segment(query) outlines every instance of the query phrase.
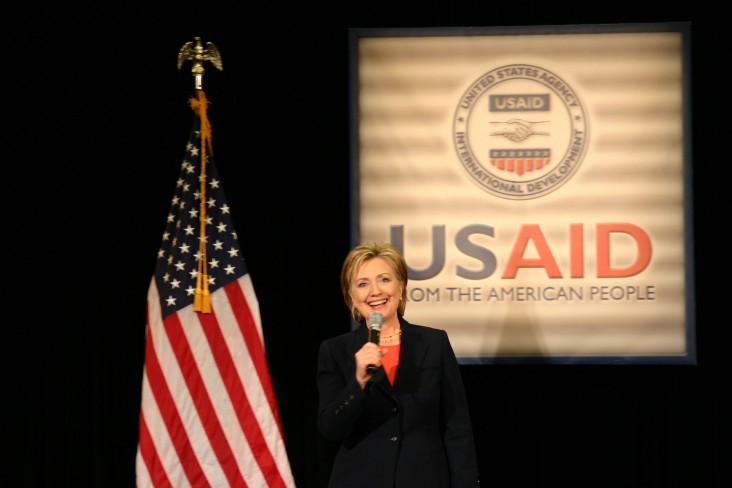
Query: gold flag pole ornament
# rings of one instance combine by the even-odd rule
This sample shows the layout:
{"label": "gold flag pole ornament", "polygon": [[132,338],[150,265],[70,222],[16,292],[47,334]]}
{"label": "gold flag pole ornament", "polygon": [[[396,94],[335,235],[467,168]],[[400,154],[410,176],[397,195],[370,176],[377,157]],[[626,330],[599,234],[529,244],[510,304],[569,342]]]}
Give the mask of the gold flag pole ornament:
{"label": "gold flag pole ornament", "polygon": [[211,143],[211,127],[207,115],[208,100],[203,89],[204,61],[210,61],[218,70],[223,70],[220,53],[214,44],[210,42],[205,43],[205,49],[199,37],[195,37],[195,44],[189,41],[183,45],[178,54],[178,69],[182,68],[183,61],[191,60],[193,64],[191,71],[194,76],[197,97],[192,97],[188,103],[200,119],[199,151],[201,168],[200,189],[200,208],[199,219],[200,225],[198,271],[196,278],[196,286],[194,298],[194,312],[212,313],[208,277],[206,244],[207,246],[206,227],[206,189],[207,181],[206,174],[207,152],[212,155],[213,151]]}

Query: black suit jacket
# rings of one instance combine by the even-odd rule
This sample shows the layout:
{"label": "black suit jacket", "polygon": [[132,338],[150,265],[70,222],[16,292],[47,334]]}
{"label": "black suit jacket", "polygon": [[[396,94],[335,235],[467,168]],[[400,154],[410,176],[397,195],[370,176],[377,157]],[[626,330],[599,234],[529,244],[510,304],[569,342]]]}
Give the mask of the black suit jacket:
{"label": "black suit jacket", "polygon": [[382,367],[378,369],[365,389],[361,389],[355,378],[355,354],[369,338],[365,322],[357,329],[322,342],[319,351],[317,381],[319,393],[318,428],[327,439],[340,442],[330,478],[330,488],[462,488],[479,486],[473,435],[466,397],[458,364],[446,331],[412,324],[400,317],[402,332],[400,360],[393,388]]}

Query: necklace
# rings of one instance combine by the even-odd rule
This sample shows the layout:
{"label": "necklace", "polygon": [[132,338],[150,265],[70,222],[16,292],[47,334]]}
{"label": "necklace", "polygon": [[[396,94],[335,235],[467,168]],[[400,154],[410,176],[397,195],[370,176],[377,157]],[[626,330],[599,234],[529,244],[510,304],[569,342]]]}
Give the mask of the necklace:
{"label": "necklace", "polygon": [[402,330],[400,328],[398,331],[388,336],[381,336],[379,342],[382,343],[386,344],[391,343],[397,343],[401,341],[402,334]]}

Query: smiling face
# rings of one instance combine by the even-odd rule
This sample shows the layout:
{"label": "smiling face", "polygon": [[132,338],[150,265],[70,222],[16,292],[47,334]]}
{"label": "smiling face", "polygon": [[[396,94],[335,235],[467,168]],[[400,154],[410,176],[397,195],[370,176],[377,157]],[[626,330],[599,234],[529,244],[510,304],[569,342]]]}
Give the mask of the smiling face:
{"label": "smiling face", "polygon": [[380,257],[375,257],[363,263],[354,273],[351,284],[350,295],[354,305],[363,317],[369,317],[372,312],[378,312],[382,314],[385,323],[396,319],[403,287],[397,278],[389,263]]}

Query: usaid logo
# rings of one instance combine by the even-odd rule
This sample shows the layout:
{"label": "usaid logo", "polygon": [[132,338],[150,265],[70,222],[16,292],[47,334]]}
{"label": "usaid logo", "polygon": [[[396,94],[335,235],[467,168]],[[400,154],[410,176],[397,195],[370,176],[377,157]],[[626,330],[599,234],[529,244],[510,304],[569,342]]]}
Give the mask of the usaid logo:
{"label": "usaid logo", "polygon": [[483,75],[471,84],[460,99],[453,123],[453,139],[460,162],[473,181],[484,190],[502,198],[517,200],[533,199],[548,194],[565,184],[580,166],[588,147],[589,129],[587,116],[579,98],[572,88],[558,76],[543,68],[531,65],[515,64],[497,68]]}

